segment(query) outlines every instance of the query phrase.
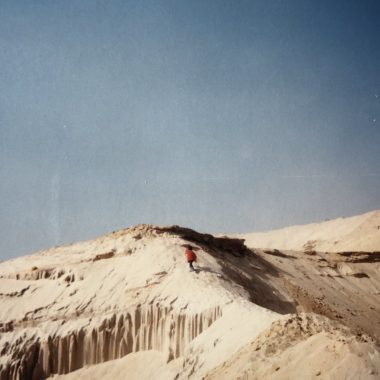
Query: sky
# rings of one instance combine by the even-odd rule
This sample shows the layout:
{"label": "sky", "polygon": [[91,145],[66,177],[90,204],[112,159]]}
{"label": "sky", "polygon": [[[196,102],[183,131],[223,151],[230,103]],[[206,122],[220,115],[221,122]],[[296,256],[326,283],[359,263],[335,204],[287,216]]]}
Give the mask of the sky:
{"label": "sky", "polygon": [[68,0],[42,1],[0,0],[0,259],[7,259],[49,247],[86,239],[140,223],[167,225],[177,224],[210,233],[261,231],[362,213],[380,208],[380,7],[379,1],[238,0],[106,1]]}

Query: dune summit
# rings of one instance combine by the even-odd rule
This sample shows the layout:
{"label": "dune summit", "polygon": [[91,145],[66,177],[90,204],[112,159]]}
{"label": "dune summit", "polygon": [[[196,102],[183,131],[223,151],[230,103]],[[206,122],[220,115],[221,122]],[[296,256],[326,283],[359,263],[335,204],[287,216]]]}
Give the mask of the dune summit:
{"label": "dune summit", "polygon": [[[380,353],[378,346],[380,339],[380,291],[379,264],[378,260],[357,261],[358,256],[324,252],[282,251],[278,249],[257,249],[249,244],[245,245],[243,238],[216,237],[177,226],[165,227],[140,225],[88,241],[52,249],[0,263],[0,380],[29,379],[256,379],[380,379]],[[189,272],[182,247],[189,243],[197,249],[197,273]]]}
{"label": "dune summit", "polygon": [[298,226],[294,226],[272,231],[260,233],[251,233],[239,235],[246,240],[246,243],[250,246],[254,246],[257,248],[274,248],[286,250],[295,250],[299,251],[308,250],[312,250],[330,252],[349,252],[353,251],[358,252],[369,252],[380,251],[380,210],[376,210],[368,213],[356,216],[325,221],[320,223],[315,223]]}

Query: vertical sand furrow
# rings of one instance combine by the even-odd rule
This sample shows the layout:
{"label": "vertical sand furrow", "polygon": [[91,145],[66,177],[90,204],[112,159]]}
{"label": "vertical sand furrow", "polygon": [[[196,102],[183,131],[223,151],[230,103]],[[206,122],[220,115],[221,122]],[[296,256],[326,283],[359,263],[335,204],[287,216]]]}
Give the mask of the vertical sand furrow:
{"label": "vertical sand furrow", "polygon": [[0,367],[0,380],[33,379],[42,379],[56,373],[63,374],[74,371],[86,365],[92,365],[120,358],[130,353],[145,350],[156,350],[166,353],[168,361],[182,356],[190,341],[200,334],[221,316],[221,308],[215,308],[196,314],[175,313],[169,307],[161,307],[157,304],[144,307],[137,307],[129,313],[115,314],[103,320],[99,327],[85,328],[70,332],[66,335],[50,337],[46,340],[42,341],[36,337],[24,343],[18,341],[18,347],[10,361],[11,365]]}

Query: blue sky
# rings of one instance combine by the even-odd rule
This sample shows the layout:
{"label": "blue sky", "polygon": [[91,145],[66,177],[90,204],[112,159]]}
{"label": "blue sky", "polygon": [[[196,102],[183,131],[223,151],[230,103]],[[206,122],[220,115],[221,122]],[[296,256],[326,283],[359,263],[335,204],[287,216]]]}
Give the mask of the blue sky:
{"label": "blue sky", "polygon": [[380,208],[380,5],[378,1],[95,1],[2,1],[0,10],[0,258],[8,258],[56,245],[84,239],[139,223],[178,224],[208,232],[242,232],[268,229],[356,214]]}

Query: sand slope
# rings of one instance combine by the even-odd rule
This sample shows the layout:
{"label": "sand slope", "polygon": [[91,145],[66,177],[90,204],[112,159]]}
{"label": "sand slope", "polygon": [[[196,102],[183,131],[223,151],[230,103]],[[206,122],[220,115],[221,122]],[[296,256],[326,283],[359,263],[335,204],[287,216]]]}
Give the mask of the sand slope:
{"label": "sand slope", "polygon": [[351,336],[349,331],[323,317],[313,314],[301,314],[295,316],[290,316],[275,322],[251,343],[232,356],[229,360],[209,373],[205,379],[235,378],[237,372],[242,379],[274,379],[278,380],[293,379],[312,379],[317,378],[333,380],[338,379],[377,379],[380,372],[380,353],[363,341],[361,342]]}
{"label": "sand slope", "polygon": [[258,248],[274,248],[286,250],[297,250],[301,251],[307,249],[328,252],[359,251],[371,252],[376,251],[380,251],[380,210],[378,210],[361,215],[345,218],[340,218],[323,222],[285,228],[267,232],[242,234],[237,236],[245,239],[248,246]]}
{"label": "sand slope", "polygon": [[[123,230],[86,242],[56,248],[0,263],[0,380],[57,378],[62,379],[205,379],[281,379],[287,374],[293,379],[313,378],[322,374],[320,378],[346,379],[349,373],[364,379],[379,379],[379,352],[376,347],[380,332],[378,292],[380,285],[377,263],[350,261],[350,257],[336,255],[334,259],[316,255],[304,257],[302,253],[286,253],[247,249],[241,240],[214,237],[176,226],[164,227],[143,225]],[[184,256],[183,244],[189,242],[198,248],[198,273],[189,272]],[[369,310],[366,320],[361,310]]]}

